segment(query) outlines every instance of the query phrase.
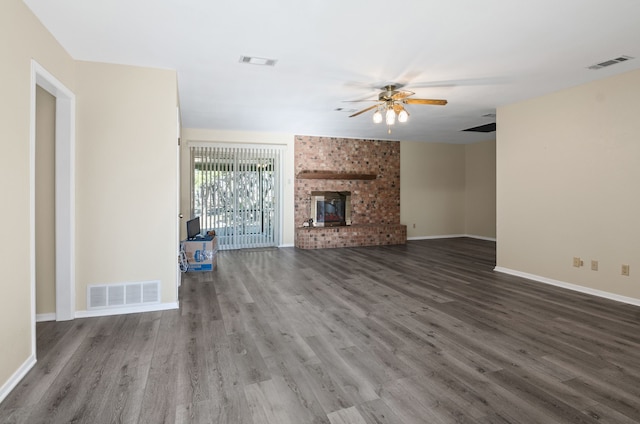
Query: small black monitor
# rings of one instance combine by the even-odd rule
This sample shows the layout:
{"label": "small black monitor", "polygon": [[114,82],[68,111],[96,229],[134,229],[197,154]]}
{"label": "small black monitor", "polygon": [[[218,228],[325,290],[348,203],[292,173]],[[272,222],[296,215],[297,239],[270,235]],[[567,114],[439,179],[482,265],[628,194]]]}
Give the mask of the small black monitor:
{"label": "small black monitor", "polygon": [[196,236],[200,235],[201,231],[200,221],[200,217],[196,217],[186,222],[187,228],[187,239],[192,239],[196,238]]}

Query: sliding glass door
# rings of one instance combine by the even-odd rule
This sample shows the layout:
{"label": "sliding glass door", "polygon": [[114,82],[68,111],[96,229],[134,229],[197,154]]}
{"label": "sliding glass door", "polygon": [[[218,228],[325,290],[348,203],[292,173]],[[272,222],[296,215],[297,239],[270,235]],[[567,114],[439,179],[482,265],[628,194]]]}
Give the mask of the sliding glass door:
{"label": "sliding glass door", "polygon": [[275,246],[279,245],[280,199],[280,170],[281,152],[279,148],[263,147],[205,147],[191,147],[192,215],[201,217],[202,230],[216,230],[220,249],[233,249]]}

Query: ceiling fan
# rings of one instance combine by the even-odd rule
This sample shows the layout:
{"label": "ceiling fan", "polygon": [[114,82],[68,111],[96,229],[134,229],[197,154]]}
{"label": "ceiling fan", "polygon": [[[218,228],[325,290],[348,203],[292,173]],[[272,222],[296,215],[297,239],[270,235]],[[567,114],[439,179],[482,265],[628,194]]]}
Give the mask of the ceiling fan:
{"label": "ceiling fan", "polygon": [[447,104],[447,100],[433,99],[425,99],[409,98],[416,93],[410,91],[400,90],[398,85],[390,84],[382,88],[377,100],[356,100],[356,102],[361,101],[375,101],[376,104],[359,111],[348,117],[354,117],[371,110],[376,109],[373,116],[374,123],[381,123],[383,119],[383,113],[390,133],[390,126],[395,124],[396,119],[400,122],[407,122],[409,114],[403,106],[406,104],[438,105],[443,106]]}

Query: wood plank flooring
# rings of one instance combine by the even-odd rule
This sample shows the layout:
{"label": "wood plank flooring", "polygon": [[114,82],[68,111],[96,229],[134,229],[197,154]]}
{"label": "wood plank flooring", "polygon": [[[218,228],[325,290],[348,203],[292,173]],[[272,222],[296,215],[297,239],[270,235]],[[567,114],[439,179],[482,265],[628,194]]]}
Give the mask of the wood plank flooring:
{"label": "wood plank flooring", "polygon": [[291,248],[220,252],[218,271],[185,274],[181,291],[181,310],[37,324],[38,364],[0,406],[0,423],[92,423],[349,424],[485,423],[640,423],[640,308],[492,272],[495,262],[495,242],[464,239],[411,241],[404,246],[309,250]]}

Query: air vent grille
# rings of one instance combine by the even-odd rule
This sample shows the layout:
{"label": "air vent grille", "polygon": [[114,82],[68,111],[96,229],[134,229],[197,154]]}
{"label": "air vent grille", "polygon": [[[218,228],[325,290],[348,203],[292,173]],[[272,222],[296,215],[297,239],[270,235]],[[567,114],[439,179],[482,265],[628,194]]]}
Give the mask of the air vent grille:
{"label": "air vent grille", "polygon": [[603,68],[630,60],[635,58],[628,56],[624,55],[619,57],[612,59],[607,60],[590,66],[586,69],[595,70],[601,69]]}
{"label": "air vent grille", "polygon": [[275,66],[278,60],[274,59],[264,58],[247,56],[241,56],[239,61],[240,63],[256,65],[267,66]]}
{"label": "air vent grille", "polygon": [[87,302],[89,310],[109,308],[128,307],[160,303],[160,281],[151,281],[149,282],[128,283],[108,285],[92,285],[88,286]]}

